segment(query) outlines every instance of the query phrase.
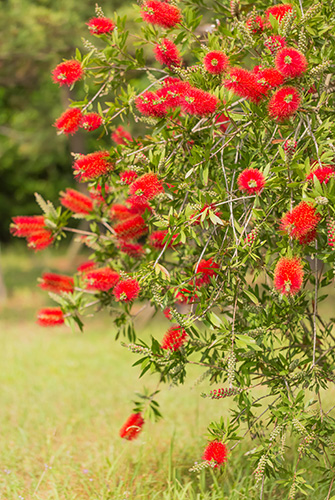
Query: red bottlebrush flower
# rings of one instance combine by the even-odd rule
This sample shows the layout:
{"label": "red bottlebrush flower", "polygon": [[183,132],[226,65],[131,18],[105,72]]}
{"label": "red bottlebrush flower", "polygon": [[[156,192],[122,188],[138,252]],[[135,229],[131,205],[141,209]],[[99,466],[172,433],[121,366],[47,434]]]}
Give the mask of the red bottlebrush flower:
{"label": "red bottlebrush flower", "polygon": [[229,117],[222,113],[223,114],[220,114],[216,115],[215,120],[216,123],[220,123],[220,130],[224,131],[225,133],[229,125],[230,121]]}
{"label": "red bottlebrush flower", "polygon": [[134,215],[129,208],[124,205],[120,204],[113,204],[110,208],[110,217],[117,220],[122,221],[126,220],[133,217]]}
{"label": "red bottlebrush flower", "polygon": [[256,72],[257,82],[269,87],[269,88],[273,88],[282,85],[284,82],[284,78],[282,74],[277,70],[274,68],[267,68]]}
{"label": "red bottlebrush flower", "polygon": [[276,54],[278,50],[286,46],[286,42],[285,38],[284,38],[279,35],[271,35],[270,37],[265,40],[264,45],[269,49],[272,54]]}
{"label": "red bottlebrush flower", "polygon": [[265,185],[265,178],[262,172],[257,169],[251,168],[247,168],[240,174],[237,180],[238,186],[242,192],[246,192],[250,194],[259,194],[263,189]]}
{"label": "red bottlebrush flower", "polygon": [[181,11],[176,7],[165,2],[161,2],[156,0],[149,0],[144,2],[142,6],[141,15],[144,21],[156,25],[166,28],[171,28],[175,26],[181,22]]}
{"label": "red bottlebrush flower", "polygon": [[320,214],[317,213],[315,207],[310,203],[302,201],[289,212],[288,212],[281,218],[280,229],[284,231],[294,239],[298,239],[301,244],[304,244],[310,242],[313,235],[315,236],[315,231],[321,218]]}
{"label": "red bottlebrush flower", "polygon": [[247,20],[246,25],[249,30],[253,33],[256,34],[261,33],[264,29],[264,22],[262,17],[260,16],[256,16],[255,18],[251,18]]}
{"label": "red bottlebrush flower", "polygon": [[304,274],[301,259],[296,257],[291,258],[281,257],[278,262],[275,269],[274,274],[274,285],[277,290],[284,295],[295,295],[301,288],[303,282],[303,278]]}
{"label": "red bottlebrush flower", "polygon": [[136,414],[134,414],[130,415],[130,416],[126,422],[122,427],[119,432],[120,437],[129,440],[129,441],[135,439],[141,431],[144,424],[144,420],[140,412]]}
{"label": "red bottlebrush flower", "polygon": [[147,211],[151,212],[152,211],[151,207],[147,201],[142,197],[139,197],[135,195],[130,197],[125,201],[130,205],[130,210],[133,214],[137,214],[142,215]]}
{"label": "red bottlebrush flower", "polygon": [[[155,248],[157,249],[161,249],[165,246],[165,242],[163,242],[164,238],[167,236],[168,232],[167,230],[162,230],[160,231],[156,231],[151,234],[149,238],[149,244]],[[173,236],[171,240],[167,246],[167,248],[171,248],[174,244],[175,239],[178,237],[178,234]]]}
{"label": "red bottlebrush flower", "polygon": [[215,215],[218,217],[222,216],[221,215],[221,213],[219,210],[215,210],[215,204],[208,204],[206,203],[202,208],[200,211],[190,215],[191,223],[194,225],[199,225],[201,222],[202,215],[205,210],[207,210],[206,218],[207,217],[209,217],[207,208],[208,209],[214,210]]}
{"label": "red bottlebrush flower", "polygon": [[106,268],[102,268],[87,272],[85,275],[86,289],[91,290],[102,291],[106,292],[113,288],[118,282],[120,278],[119,274],[108,267],[104,267]]}
{"label": "red bottlebrush flower", "polygon": [[130,171],[125,171],[120,173],[120,179],[123,184],[125,184],[129,185],[133,183],[138,176],[138,174],[134,171],[128,170]]}
{"label": "red bottlebrush flower", "polygon": [[90,19],[88,23],[86,23],[88,27],[91,34],[99,34],[97,35],[103,34],[110,33],[115,29],[115,25],[113,21],[111,19],[104,17],[96,17],[91,19]]}
{"label": "red bottlebrush flower", "polygon": [[82,128],[83,128],[88,131],[93,131],[97,129],[103,124],[103,120],[99,114],[94,112],[90,112],[83,116],[80,126]]}
{"label": "red bottlebrush flower", "polygon": [[129,278],[118,283],[113,291],[116,301],[126,302],[130,302],[134,300],[138,297],[140,290],[140,286],[136,279]]}
{"label": "red bottlebrush flower", "polygon": [[282,87],[275,92],[269,102],[268,106],[268,110],[270,117],[275,119],[279,122],[284,121],[290,117],[296,112],[299,107],[301,100],[298,91],[293,87]]}
{"label": "red bottlebrush flower", "polygon": [[166,116],[167,108],[164,102],[164,98],[160,97],[154,92],[150,92],[148,91],[136,98],[135,103],[137,108],[140,112],[146,116],[151,116],[159,118]]}
{"label": "red bottlebrush flower", "polygon": [[270,14],[281,23],[281,22],[287,13],[293,12],[293,8],[291,4],[280,4],[268,8],[265,13],[266,15],[266,19],[269,19]]}
{"label": "red bottlebrush flower", "polygon": [[161,347],[166,350],[175,351],[181,348],[183,344],[185,344],[187,337],[186,331],[182,327],[176,326],[168,329],[164,336],[162,340]]}
{"label": "red bottlebrush flower", "polygon": [[[321,183],[327,184],[333,176],[334,178],[335,176],[335,172],[334,168],[330,165],[323,165],[322,167],[318,166],[315,167],[317,168],[312,169],[310,173],[306,176],[306,180],[310,180],[313,181],[314,177],[315,176],[319,181]],[[318,165],[317,161],[316,163],[315,161],[314,165]]]}
{"label": "red bottlebrush flower", "polygon": [[58,118],[54,124],[56,128],[67,135],[73,134],[77,131],[81,124],[82,120],[82,111],[78,108],[69,108]]}
{"label": "red bottlebrush flower", "polygon": [[214,51],[208,52],[205,56],[203,60],[204,66],[207,71],[212,74],[221,74],[225,72],[229,64],[229,60],[227,56],[221,51]]}
{"label": "red bottlebrush flower", "polygon": [[205,449],[203,454],[202,459],[208,461],[213,461],[216,463],[215,467],[219,467],[218,466],[223,464],[227,461],[228,455],[228,450],[225,444],[218,441],[213,441],[209,443]]}
{"label": "red bottlebrush flower", "polygon": [[246,246],[251,247],[254,242],[258,236],[259,230],[258,228],[255,228],[251,230],[244,240],[245,247]]}
{"label": "red bottlebrush flower", "polygon": [[327,223],[327,241],[329,246],[334,247],[335,247],[335,220],[332,218],[330,216],[327,220],[326,225]]}
{"label": "red bottlebrush flower", "polygon": [[143,175],[137,179],[130,185],[129,190],[130,194],[136,197],[141,198],[147,201],[152,199],[163,191],[163,186],[162,182],[158,179],[157,175],[153,173],[148,173]]}
{"label": "red bottlebrush flower", "polygon": [[183,288],[176,294],[176,299],[178,303],[183,304],[190,304],[194,303],[198,296],[194,291],[189,289]]}
{"label": "red bottlebrush flower", "polygon": [[61,308],[57,307],[51,307],[49,308],[45,308],[41,309],[38,313],[37,319],[37,323],[42,326],[47,326],[45,327],[60,325],[64,323],[64,316],[62,311]]}
{"label": "red bottlebrush flower", "polygon": [[47,229],[42,229],[39,231],[34,233],[27,237],[27,241],[28,245],[29,248],[33,248],[36,251],[42,250],[46,248],[52,244],[54,240],[54,238],[52,235],[52,231],[51,231]]}
{"label": "red bottlebrush flower", "polygon": [[257,103],[267,95],[268,88],[260,83],[258,83],[256,74],[242,68],[234,67],[230,71],[229,78],[223,84],[226,88],[233,91],[237,96],[249,99],[253,102]]}
{"label": "red bottlebrush flower", "polygon": [[173,79],[177,81],[168,85],[166,84],[160,89],[156,92],[156,96],[160,99],[162,109],[166,112],[169,110],[173,110],[184,103],[184,98],[187,94],[187,92],[191,87],[188,82],[183,82],[177,79]]}
{"label": "red bottlebrush flower", "polygon": [[56,293],[65,292],[73,292],[74,288],[74,281],[72,277],[67,276],[54,273],[44,273],[43,272],[41,282],[37,285],[44,290]]}
{"label": "red bottlebrush flower", "polygon": [[296,49],[292,48],[284,47],[277,53],[275,61],[275,65],[278,71],[284,76],[289,78],[293,78],[301,76],[306,71],[307,67],[307,61],[304,55]]}
{"label": "red bottlebrush flower", "polygon": [[81,181],[85,181],[93,179],[105,174],[112,170],[113,166],[111,162],[106,159],[110,156],[108,151],[99,151],[85,155],[81,155],[79,159],[74,163],[73,167],[76,178],[77,176]]}
{"label": "red bottlebrush flower", "polygon": [[202,286],[210,283],[212,277],[217,276],[217,270],[219,270],[219,265],[213,261],[213,258],[207,259],[209,260],[202,259],[199,264],[197,270],[197,275],[201,275],[202,276],[197,276],[196,281],[196,285],[198,286]]}
{"label": "red bottlebrush flower", "polygon": [[52,72],[52,76],[54,83],[58,83],[60,86],[67,85],[69,86],[83,77],[84,73],[83,69],[81,65],[78,61],[74,60],[68,60],[56,66],[56,67]]}
{"label": "red bottlebrush flower", "polygon": [[133,139],[129,132],[128,132],[121,126],[119,126],[111,135],[111,137],[117,145],[118,144],[123,145],[127,144],[127,142],[131,142],[134,140]]}
{"label": "red bottlebrush flower", "polygon": [[45,221],[44,216],[17,216],[12,219],[13,223],[11,224],[10,231],[14,236],[19,237],[28,237],[34,233],[39,232],[45,227]]}
{"label": "red bottlebrush flower", "polygon": [[91,270],[96,266],[95,262],[89,261],[84,262],[84,263],[77,267],[77,272],[81,274],[84,274]]}
{"label": "red bottlebrush flower", "polygon": [[293,156],[295,152],[297,147],[297,141],[296,143],[295,139],[287,139],[284,144],[283,149],[284,149],[287,160],[290,160]]}
{"label": "red bottlebrush flower", "polygon": [[160,64],[165,65],[169,67],[176,66],[181,66],[181,58],[177,46],[173,42],[168,39],[164,38],[161,42],[156,44],[154,50],[155,55],[156,59]]}
{"label": "red bottlebrush flower", "polygon": [[93,210],[93,202],[91,198],[75,190],[70,188],[66,188],[66,191],[60,193],[61,195],[60,201],[63,206],[67,208],[71,211],[77,214],[81,214],[86,215],[90,214]]}
{"label": "red bottlebrush flower", "polygon": [[119,238],[125,241],[138,238],[147,232],[147,227],[143,218],[139,215],[136,215],[122,222],[113,227],[116,233]]}
{"label": "red bottlebrush flower", "polygon": [[171,308],[165,308],[163,312],[164,316],[169,320],[171,321],[172,319]]}
{"label": "red bottlebrush flower", "polygon": [[124,253],[134,258],[138,258],[144,255],[145,251],[142,245],[134,243],[130,243],[126,241],[121,240],[118,245],[119,250]]}
{"label": "red bottlebrush flower", "polygon": [[213,95],[200,89],[190,87],[185,91],[184,98],[181,104],[183,111],[192,115],[201,116],[206,116],[215,112],[219,102],[217,98]]}

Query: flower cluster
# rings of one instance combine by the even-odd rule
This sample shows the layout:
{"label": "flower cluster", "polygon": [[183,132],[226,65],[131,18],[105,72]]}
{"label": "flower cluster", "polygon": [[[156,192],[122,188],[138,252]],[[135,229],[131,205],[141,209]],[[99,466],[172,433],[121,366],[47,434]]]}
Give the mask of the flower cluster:
{"label": "flower cluster", "polygon": [[40,282],[38,286],[44,290],[49,291],[54,293],[69,292],[73,292],[74,288],[74,281],[72,277],[66,275],[62,275],[54,273],[43,273]]}
{"label": "flower cluster", "polygon": [[54,83],[58,83],[60,86],[65,85],[71,86],[74,83],[79,80],[83,77],[84,73],[81,63],[75,60],[69,60],[63,62],[56,66],[56,67],[52,72],[52,76]]}
{"label": "flower cluster", "polygon": [[52,231],[47,228],[45,224],[45,220],[44,216],[17,216],[13,218],[13,222],[11,226],[11,233],[15,236],[20,237],[24,237],[27,239],[28,247],[32,248],[36,250],[42,250],[44,249],[53,243],[54,239]]}
{"label": "flower cluster", "polygon": [[227,461],[228,455],[228,450],[225,444],[216,440],[209,443],[205,449],[202,458],[203,460],[215,462],[215,468],[223,464]]}
{"label": "flower cluster", "polygon": [[156,0],[149,0],[143,3],[141,13],[143,20],[149,23],[160,26],[164,28],[170,28],[174,27],[181,22],[181,13],[179,9],[173,5],[170,5],[169,3]]}
{"label": "flower cluster", "polygon": [[289,258],[283,257],[279,259],[279,260],[275,268],[274,275],[274,286],[281,294],[286,295],[295,295],[301,288],[303,282],[303,278],[304,274],[301,259],[297,257]]}
{"label": "flower cluster", "polygon": [[93,200],[89,197],[78,191],[70,188],[66,188],[66,191],[59,194],[61,195],[60,200],[61,204],[73,212],[77,214],[81,214],[86,215],[90,214],[93,210]]}
{"label": "flower cluster", "polygon": [[115,29],[115,25],[113,21],[111,19],[104,17],[97,17],[90,19],[88,23],[87,24],[89,30],[91,34],[101,35],[102,34],[111,33]]}
{"label": "flower cluster", "polygon": [[120,279],[119,274],[108,267],[104,267],[106,268],[102,268],[86,272],[84,276],[86,284],[86,289],[91,290],[107,292],[113,288],[114,288]]}
{"label": "flower cluster", "polygon": [[243,171],[239,176],[237,181],[239,189],[243,192],[250,194],[259,194],[263,189],[265,185],[265,178],[262,172],[257,169],[253,168],[248,168]]}
{"label": "flower cluster", "polygon": [[47,327],[56,326],[60,325],[64,323],[64,315],[60,307],[49,307],[49,308],[45,308],[41,309],[38,313],[37,319],[37,323],[42,326]]}
{"label": "flower cluster", "polygon": [[140,290],[140,286],[138,282],[134,279],[130,278],[119,282],[115,287],[113,291],[114,296],[117,301],[126,302],[130,302],[134,300],[138,297]]}
{"label": "flower cluster", "polygon": [[156,59],[160,64],[165,65],[169,67],[176,66],[181,66],[181,58],[178,49],[174,43],[168,39],[164,38],[160,43],[156,44],[154,50]]}
{"label": "flower cluster", "polygon": [[224,53],[220,51],[212,51],[208,52],[204,58],[203,63],[206,70],[210,73],[215,75],[224,73],[228,67],[229,61],[228,57]]}
{"label": "flower cluster", "polygon": [[303,201],[284,215],[281,220],[280,228],[293,238],[298,240],[302,244],[307,244],[314,240],[316,235],[316,229],[321,217],[316,211],[316,208],[310,203]]}
{"label": "flower cluster", "polygon": [[179,326],[175,326],[170,328],[165,334],[162,340],[161,345],[162,349],[169,350],[174,352],[180,349],[185,343],[187,339],[187,335],[185,330]]}
{"label": "flower cluster", "polygon": [[94,179],[103,175],[107,173],[113,169],[113,165],[108,159],[109,155],[109,151],[99,151],[85,155],[81,155],[75,162],[73,166],[75,176],[79,178],[79,180],[84,181]]}

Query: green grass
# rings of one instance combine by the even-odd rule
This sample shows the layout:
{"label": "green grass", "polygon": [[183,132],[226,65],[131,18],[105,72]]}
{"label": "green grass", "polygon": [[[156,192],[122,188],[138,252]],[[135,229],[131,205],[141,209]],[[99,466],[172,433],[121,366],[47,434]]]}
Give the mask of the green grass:
{"label": "green grass", "polygon": [[[235,449],[224,472],[203,471],[200,475],[190,473],[189,469],[195,461],[199,461],[206,442],[204,435],[209,421],[228,414],[230,400],[208,401],[200,397],[200,393],[208,389],[208,385],[191,387],[200,373],[194,366],[190,373],[189,382],[183,387],[164,388],[158,399],[165,419],[157,423],[146,422],[144,429],[136,441],[128,442],[118,438],[118,430],[131,412],[133,395],[145,385],[154,389],[158,378],[148,376],[143,380],[138,380],[138,368],[130,366],[138,358],[114,341],[115,330],[111,319],[105,314],[89,319],[84,333],[72,333],[68,328],[44,329],[35,324],[35,310],[48,303],[48,297],[35,286],[36,278],[46,269],[70,272],[66,258],[50,253],[34,255],[15,249],[6,251],[2,260],[9,296],[0,310],[0,382],[1,386],[0,399],[0,483],[1,499],[104,500],[183,500],[249,500],[260,498],[245,453],[254,443],[245,443]],[[147,320],[138,325],[146,335],[163,333],[168,323],[163,319],[152,322]],[[284,499],[280,486],[268,483],[265,487],[264,499]],[[325,486],[312,495],[315,500],[325,500],[329,488]],[[307,477],[316,479],[315,464],[310,461],[307,465]]]}

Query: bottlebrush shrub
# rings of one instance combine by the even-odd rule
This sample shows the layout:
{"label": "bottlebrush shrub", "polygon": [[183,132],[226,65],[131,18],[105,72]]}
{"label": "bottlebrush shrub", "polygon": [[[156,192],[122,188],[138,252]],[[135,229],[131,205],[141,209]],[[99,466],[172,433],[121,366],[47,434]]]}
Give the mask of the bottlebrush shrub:
{"label": "bottlebrush shrub", "polygon": [[[60,208],[36,195],[44,215],[14,218],[12,235],[27,238],[28,245],[38,251],[75,232],[91,251],[90,263],[82,264],[72,279],[43,275],[41,284],[57,303],[56,309],[45,309],[38,314],[38,322],[45,326],[61,323],[82,328],[86,313],[108,308],[120,335],[125,337],[141,373],[155,373],[160,384],[177,385],[185,381],[190,363],[198,365],[205,391],[232,398],[225,419],[209,424],[209,442],[205,437],[194,459],[193,471],[210,465],[213,474],[230,465],[230,459],[251,447],[244,459],[252,462],[261,499],[269,481],[279,480],[283,498],[293,499],[297,490],[313,497],[303,457],[321,462],[329,498],[333,493],[332,458],[335,421],[321,390],[330,388],[335,379],[335,358],[333,324],[328,312],[334,307],[324,288],[334,283],[335,160],[334,83],[331,72],[335,43],[331,28],[335,17],[328,3],[301,2],[277,5],[262,1],[232,1],[230,6],[220,2],[189,0],[175,4],[149,0],[138,7],[139,32],[133,33],[119,16],[109,20],[98,7],[95,16],[109,21],[87,21],[95,43],[85,41],[86,54],[76,51],[77,73],[72,77],[63,66],[52,73],[57,84],[76,82],[78,98],[55,124],[65,134],[74,134],[91,115],[100,128],[90,133],[94,146],[84,155],[73,155],[73,174],[91,196],[67,189],[62,195]],[[156,395],[145,390],[120,433],[125,439],[143,438],[139,432],[149,416],[160,416]],[[134,320],[149,304],[164,323],[149,343],[135,337]],[[173,40],[173,57],[163,50],[158,58],[170,57],[163,67],[156,59],[158,42]],[[84,231],[75,226],[77,216],[87,219],[89,229]],[[221,20],[206,31],[211,16]],[[184,53],[179,66],[176,55]]]}

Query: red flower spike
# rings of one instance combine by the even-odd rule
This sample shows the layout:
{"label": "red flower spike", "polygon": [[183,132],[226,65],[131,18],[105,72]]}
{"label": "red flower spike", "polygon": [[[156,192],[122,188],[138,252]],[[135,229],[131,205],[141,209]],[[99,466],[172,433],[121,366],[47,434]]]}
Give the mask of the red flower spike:
{"label": "red flower spike", "polygon": [[140,215],[136,215],[114,226],[114,230],[119,238],[125,241],[138,238],[147,232],[148,229],[144,220]]}
{"label": "red flower spike", "polygon": [[[167,236],[168,232],[167,230],[162,230],[160,231],[156,231],[151,234],[149,238],[149,244],[153,247],[157,249],[161,249],[165,246],[166,242],[163,242],[164,238]],[[174,244],[175,239],[178,237],[178,234],[173,236],[171,240],[167,246],[167,248],[171,248]]]}
{"label": "red flower spike", "polygon": [[196,286],[202,286],[210,283],[212,277],[217,276],[217,271],[220,267],[219,264],[215,263],[212,258],[208,259],[209,260],[202,259],[199,264],[197,270],[197,275],[201,275],[202,276],[197,276],[196,281]]}
{"label": "red flower spike", "polygon": [[134,215],[129,208],[124,205],[120,204],[114,204],[110,207],[110,211],[109,213],[111,218],[116,220],[123,221],[133,217]]}
{"label": "red flower spike", "polygon": [[64,316],[62,311],[61,308],[57,307],[51,307],[49,308],[45,308],[41,309],[38,313],[37,319],[37,323],[42,326],[46,326],[47,327],[60,325],[64,323]]}
{"label": "red flower spike", "polygon": [[134,196],[141,198],[147,201],[152,199],[159,194],[164,191],[162,182],[158,178],[156,174],[152,173],[148,173],[143,175],[137,179],[130,185],[129,189],[129,193]]}
{"label": "red flower spike", "polygon": [[276,54],[275,65],[278,71],[284,76],[289,78],[293,78],[301,76],[307,69],[307,61],[304,55],[296,49],[284,47]]}
{"label": "red flower spike", "polygon": [[68,292],[73,292],[74,288],[74,281],[72,277],[67,276],[54,273],[43,273],[41,281],[38,285],[41,289],[55,293]]}
{"label": "red flower spike", "polygon": [[130,197],[125,201],[130,205],[130,211],[134,214],[142,215],[143,214],[147,211],[151,212],[152,211],[151,207],[147,201],[142,197],[140,197],[135,195]]}
{"label": "red flower spike", "polygon": [[88,23],[86,23],[91,34],[95,34],[99,35],[102,34],[111,33],[115,29],[115,25],[113,21],[111,19],[104,17],[97,17],[90,19]]}
{"label": "red flower spike", "polygon": [[185,92],[181,105],[183,111],[192,115],[203,117],[214,113],[219,103],[218,99],[213,95],[200,89],[189,87]]}
{"label": "red flower spike", "polygon": [[84,274],[96,267],[96,263],[92,261],[87,261],[77,267],[77,272],[81,274]]}
{"label": "red flower spike", "polygon": [[147,116],[151,116],[159,118],[166,116],[167,112],[167,108],[164,102],[164,99],[153,92],[146,92],[140,96],[136,98],[135,103],[137,108],[143,115]]}
{"label": "red flower spike", "polygon": [[265,13],[266,14],[266,18],[268,21],[270,14],[281,23],[281,22],[287,13],[293,12],[293,8],[291,4],[279,4],[268,8]]}
{"label": "red flower spike", "polygon": [[[333,218],[329,217],[327,220],[327,241],[329,246],[334,247],[335,247],[335,221]],[[335,248],[331,248],[334,250]]]}
{"label": "red flower spike", "polygon": [[178,326],[174,327],[170,327],[163,337],[161,345],[162,349],[169,350],[174,352],[181,348],[185,343],[187,339],[187,335],[185,330]]}
{"label": "red flower spike", "polygon": [[317,162],[314,163],[315,166],[307,176],[306,175],[306,180],[314,181],[314,175],[319,181],[321,183],[327,184],[330,180],[330,179],[335,177],[335,171],[333,166],[329,165],[323,165],[321,168]]}
{"label": "red flower spike", "polygon": [[97,129],[103,124],[103,120],[99,114],[94,112],[90,112],[83,116],[80,126],[82,128],[88,131],[93,131]]}
{"label": "red flower spike", "polygon": [[284,38],[279,35],[271,35],[270,37],[265,40],[264,45],[269,49],[272,54],[276,54],[278,50],[286,46],[286,42],[285,38]]}
{"label": "red flower spike", "polygon": [[294,140],[296,139],[287,139],[284,144],[283,147],[287,160],[291,160],[296,150],[297,146],[297,141]]}
{"label": "red flower spike", "polygon": [[29,236],[27,238],[28,247],[33,249],[36,251],[42,250],[46,248],[52,244],[54,240],[54,238],[51,231],[47,229],[42,229],[41,231],[35,232]]}
{"label": "red flower spike", "polygon": [[52,72],[52,76],[54,83],[58,83],[61,86],[66,85],[70,86],[74,83],[82,78],[84,74],[84,72],[81,65],[78,61],[74,60],[69,60],[59,64]]}
{"label": "red flower spike", "polygon": [[301,244],[309,243],[315,236],[315,231],[320,220],[321,220],[321,216],[316,211],[315,207],[310,203],[302,201],[289,212],[288,212],[281,218],[280,229],[284,231],[294,239],[298,239]]}
{"label": "red flower spike", "polygon": [[227,56],[223,52],[219,51],[211,51],[206,54],[203,60],[204,66],[207,71],[212,74],[221,74],[225,72],[229,64],[229,60]]}
{"label": "red flower spike", "polygon": [[223,464],[227,461],[228,455],[228,450],[225,444],[218,441],[213,441],[209,443],[205,449],[203,454],[202,459],[208,461],[213,461],[216,463],[215,467],[217,467]]}
{"label": "red flower spike", "polygon": [[257,34],[261,33],[264,29],[264,22],[262,17],[260,16],[256,16],[253,20],[253,18],[248,19],[246,23],[246,26],[252,33]]}
{"label": "red flower spike", "polygon": [[230,123],[230,121],[229,117],[222,113],[223,114],[220,114],[216,115],[215,120],[216,123],[220,123],[220,130],[225,133]]}
{"label": "red flower spike", "polygon": [[81,155],[79,159],[74,163],[73,167],[75,175],[79,180],[84,181],[94,179],[98,177],[107,173],[113,169],[113,166],[111,162],[106,159],[110,156],[108,151],[102,151],[98,152],[91,153],[87,155]]}
{"label": "red flower spike", "polygon": [[28,237],[34,233],[39,232],[45,227],[45,221],[44,216],[17,216],[12,219],[13,223],[11,224],[10,231],[14,236],[19,237]]}
{"label": "red flower spike", "polygon": [[120,173],[120,179],[123,184],[129,185],[133,183],[138,177],[138,174],[134,171],[128,170],[130,171],[125,171]]}
{"label": "red flower spike", "polygon": [[281,257],[278,262],[275,269],[274,274],[274,286],[281,294],[286,295],[295,295],[301,288],[303,282],[303,278],[304,274],[301,259],[296,257],[291,258]]}
{"label": "red flower spike", "polygon": [[58,118],[54,124],[56,128],[67,135],[71,135],[75,133],[79,128],[81,124],[82,120],[82,111],[78,108],[69,108]]}
{"label": "red flower spike", "polygon": [[251,168],[247,168],[240,174],[237,180],[238,186],[241,191],[251,194],[259,194],[263,189],[265,185],[265,178],[262,172],[257,169]]}
{"label": "red flower spike", "polygon": [[111,137],[117,145],[118,144],[123,145],[127,144],[127,142],[131,142],[134,140],[133,139],[129,132],[128,132],[121,126],[119,126],[111,135]]}
{"label": "red flower spike", "polygon": [[284,78],[282,74],[277,70],[274,68],[265,68],[267,69],[259,70],[256,74],[257,82],[266,86],[268,86],[268,88],[274,88],[283,84],[284,82]]}
{"label": "red flower spike", "polygon": [[113,288],[118,282],[120,278],[119,274],[111,269],[107,267],[105,267],[85,273],[86,289],[90,290],[101,291],[106,292]]}
{"label": "red flower spike", "polygon": [[143,3],[141,13],[143,20],[149,23],[160,26],[164,28],[171,28],[175,26],[181,22],[181,11],[176,7],[165,2],[161,2],[156,0],[149,0]]}
{"label": "red flower spike", "polygon": [[93,210],[93,202],[91,198],[87,196],[80,192],[70,188],[66,188],[66,191],[60,193],[61,195],[60,201],[63,206],[67,208],[71,211],[77,214],[81,214],[86,215],[90,214]]}
{"label": "red flower spike", "polygon": [[119,250],[124,253],[134,258],[138,258],[144,255],[145,251],[142,245],[135,243],[130,243],[126,241],[121,240],[118,245]]}
{"label": "red flower spike", "polygon": [[156,59],[160,64],[168,66],[169,68],[173,66],[181,66],[181,58],[178,49],[174,43],[168,39],[165,38],[159,43],[155,45],[154,51]]}
{"label": "red flower spike", "polygon": [[133,414],[128,418],[126,422],[122,427],[119,432],[120,437],[126,439],[130,441],[136,438],[141,431],[144,424],[144,420],[140,412],[136,414]]}
{"label": "red flower spike", "polygon": [[138,297],[140,290],[140,286],[136,279],[129,278],[118,283],[113,291],[116,301],[124,302],[128,303],[134,300]]}
{"label": "red flower spike", "polygon": [[234,67],[230,71],[229,77],[223,84],[227,89],[233,91],[237,95],[251,100],[252,102],[257,103],[266,96],[268,91],[268,87],[258,83],[256,74],[242,68]]}
{"label": "red flower spike", "polygon": [[276,119],[276,121],[280,122],[284,121],[295,114],[300,105],[301,99],[297,90],[293,87],[282,87],[276,91],[269,102],[268,107],[268,111],[271,118]]}

